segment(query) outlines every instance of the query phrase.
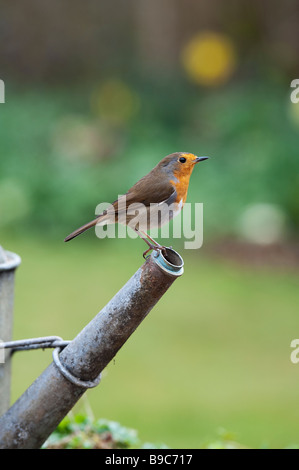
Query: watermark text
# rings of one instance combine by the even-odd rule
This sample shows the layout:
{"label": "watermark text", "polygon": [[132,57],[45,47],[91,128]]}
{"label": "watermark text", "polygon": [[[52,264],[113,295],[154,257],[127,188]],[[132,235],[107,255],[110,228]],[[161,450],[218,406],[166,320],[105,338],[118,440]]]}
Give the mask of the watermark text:
{"label": "watermark text", "polygon": [[293,339],[291,342],[290,347],[295,349],[291,352],[290,358],[293,364],[297,364],[299,361],[299,339]]}
{"label": "watermark text", "polygon": [[4,81],[0,79],[0,104],[4,104],[5,102],[5,86]]}
{"label": "watermark text", "polygon": [[297,104],[299,101],[299,79],[293,79],[291,83],[290,87],[295,89],[291,92],[290,98],[292,103]]}
{"label": "watermark text", "polygon": [[[126,204],[125,196],[119,196],[117,206],[111,204],[103,203],[99,204],[96,208],[95,214],[98,216],[103,215],[99,220],[95,228],[96,236],[101,239],[106,238],[136,238],[142,234],[142,237],[148,235],[153,238],[159,237],[167,239],[171,237],[184,239],[184,249],[196,249],[201,248],[203,241],[203,203],[186,203],[182,212],[182,203],[173,203],[169,204],[164,202],[147,206],[140,203]],[[168,223],[173,220],[173,224]]]}

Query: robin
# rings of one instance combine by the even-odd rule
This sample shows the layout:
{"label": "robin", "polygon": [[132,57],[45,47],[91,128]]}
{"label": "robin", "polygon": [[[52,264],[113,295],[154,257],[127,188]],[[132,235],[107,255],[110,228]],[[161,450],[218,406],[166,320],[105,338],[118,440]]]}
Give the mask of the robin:
{"label": "robin", "polygon": [[[138,181],[125,195],[119,196],[117,200],[112,203],[111,207],[106,210],[90,222],[79,228],[66,237],[64,241],[66,242],[76,237],[88,229],[96,225],[105,225],[113,223],[122,223],[129,226],[134,229],[139,236],[146,242],[149,248],[143,254],[144,258],[150,250],[160,250],[164,251],[166,248],[158,243],[145,232],[150,223],[150,228],[162,226],[180,212],[186,201],[190,177],[195,165],[199,162],[206,160],[206,156],[198,157],[190,153],[182,152],[178,152],[169,155],[164,158],[145,176]],[[139,212],[138,224],[133,225],[136,218],[136,208]],[[163,211],[161,207],[168,209]],[[133,206],[134,210],[130,210]]]}

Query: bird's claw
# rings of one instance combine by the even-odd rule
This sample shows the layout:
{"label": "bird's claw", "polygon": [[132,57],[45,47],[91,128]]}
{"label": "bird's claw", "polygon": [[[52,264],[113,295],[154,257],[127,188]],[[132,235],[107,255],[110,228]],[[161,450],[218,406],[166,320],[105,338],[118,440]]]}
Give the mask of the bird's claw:
{"label": "bird's claw", "polygon": [[161,251],[162,253],[166,254],[166,248],[165,246],[157,245],[150,244],[148,249],[143,253],[143,257],[144,259],[148,259],[150,255],[146,256],[151,250],[157,251]]}

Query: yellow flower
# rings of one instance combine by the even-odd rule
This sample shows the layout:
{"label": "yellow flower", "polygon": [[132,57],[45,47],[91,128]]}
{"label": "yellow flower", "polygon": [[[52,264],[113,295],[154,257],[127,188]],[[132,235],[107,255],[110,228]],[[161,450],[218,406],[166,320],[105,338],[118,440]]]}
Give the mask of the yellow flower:
{"label": "yellow flower", "polygon": [[213,32],[204,32],[196,35],[188,42],[182,52],[182,64],[187,74],[191,80],[198,84],[206,86],[214,86],[219,85],[225,82],[230,78],[236,67],[236,55],[234,46],[231,40],[226,36],[222,34]]}

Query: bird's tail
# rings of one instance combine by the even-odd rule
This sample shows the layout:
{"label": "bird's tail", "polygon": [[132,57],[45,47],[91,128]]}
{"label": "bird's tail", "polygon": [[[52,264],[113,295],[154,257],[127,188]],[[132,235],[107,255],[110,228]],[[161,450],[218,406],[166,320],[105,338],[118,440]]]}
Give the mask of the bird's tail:
{"label": "bird's tail", "polygon": [[74,238],[76,237],[90,228],[94,226],[98,223],[100,218],[98,216],[97,218],[86,224],[82,226],[73,232],[64,239],[65,242],[69,241]]}

